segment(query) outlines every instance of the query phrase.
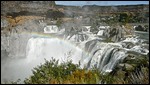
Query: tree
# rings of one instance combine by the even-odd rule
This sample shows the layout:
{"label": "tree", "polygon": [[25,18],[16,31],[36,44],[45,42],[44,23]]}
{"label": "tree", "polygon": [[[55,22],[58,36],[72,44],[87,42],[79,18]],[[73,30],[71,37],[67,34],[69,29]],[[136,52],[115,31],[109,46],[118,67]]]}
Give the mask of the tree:
{"label": "tree", "polygon": [[123,25],[124,24],[128,23],[129,19],[129,17],[127,13],[120,13],[119,18],[119,23],[120,21]]}

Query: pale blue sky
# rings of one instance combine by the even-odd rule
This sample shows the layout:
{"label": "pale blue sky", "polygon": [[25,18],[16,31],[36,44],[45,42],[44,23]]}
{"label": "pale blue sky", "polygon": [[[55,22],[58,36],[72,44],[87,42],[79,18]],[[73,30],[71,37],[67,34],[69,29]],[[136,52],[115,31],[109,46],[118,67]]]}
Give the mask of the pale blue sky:
{"label": "pale blue sky", "polygon": [[107,5],[105,6],[112,5],[129,5],[142,4],[149,4],[149,1],[55,1],[56,4],[61,5],[70,5],[77,6],[90,5],[100,5],[102,6]]}

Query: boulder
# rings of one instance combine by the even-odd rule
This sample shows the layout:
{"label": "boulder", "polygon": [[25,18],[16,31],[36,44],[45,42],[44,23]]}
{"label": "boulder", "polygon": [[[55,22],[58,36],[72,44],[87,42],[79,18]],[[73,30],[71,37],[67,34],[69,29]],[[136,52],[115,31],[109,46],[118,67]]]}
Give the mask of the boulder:
{"label": "boulder", "polygon": [[148,30],[148,28],[144,27],[140,26],[142,25],[137,25],[139,26],[135,27],[135,30],[138,31],[143,31],[147,32]]}

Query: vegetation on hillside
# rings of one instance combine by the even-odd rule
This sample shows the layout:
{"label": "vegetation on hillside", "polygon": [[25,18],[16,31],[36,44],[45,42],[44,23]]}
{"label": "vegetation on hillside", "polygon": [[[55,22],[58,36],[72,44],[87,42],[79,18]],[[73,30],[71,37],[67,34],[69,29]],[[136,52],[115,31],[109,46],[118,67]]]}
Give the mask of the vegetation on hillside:
{"label": "vegetation on hillside", "polygon": [[54,20],[56,20],[60,18],[62,18],[66,15],[64,13],[58,10],[55,10],[49,9],[46,14],[46,18],[50,18]]}

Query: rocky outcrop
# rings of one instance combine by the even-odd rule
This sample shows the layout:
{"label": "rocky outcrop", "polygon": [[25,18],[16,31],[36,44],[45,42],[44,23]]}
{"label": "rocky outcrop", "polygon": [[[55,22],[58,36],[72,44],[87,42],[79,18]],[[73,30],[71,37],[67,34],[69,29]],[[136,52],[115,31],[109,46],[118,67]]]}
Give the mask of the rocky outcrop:
{"label": "rocky outcrop", "polygon": [[31,16],[20,16],[15,18],[9,17],[1,17],[1,33],[4,34],[9,35],[9,33],[20,33],[26,31],[31,32],[35,31],[33,32],[43,32],[43,29],[46,25],[47,24],[43,22],[42,24],[41,19],[43,19],[43,17]]}
{"label": "rocky outcrop", "polygon": [[148,32],[148,29],[150,28],[146,27],[142,27],[141,25],[137,25],[139,26],[135,27],[136,32],[137,31],[141,31]]}
{"label": "rocky outcrop", "polygon": [[124,34],[124,29],[123,28],[119,26],[115,27],[111,26],[113,27],[107,28],[104,32],[104,36],[106,36],[108,42],[111,42],[109,41],[113,42],[117,42],[120,41],[123,37],[124,39],[124,35],[123,32]]}
{"label": "rocky outcrop", "polygon": [[[38,20],[29,20],[21,24],[16,25],[15,27],[11,27],[9,28],[7,27],[2,30],[1,31],[2,35],[1,33],[1,50],[5,50],[8,54],[9,57],[13,57],[11,56],[15,57],[13,56],[18,57],[25,56],[26,49],[26,45],[28,40],[31,36],[32,33],[42,33],[45,31],[43,30],[46,25],[46,24],[38,22],[40,21]],[[7,30],[7,29],[11,29],[12,30]]]}

